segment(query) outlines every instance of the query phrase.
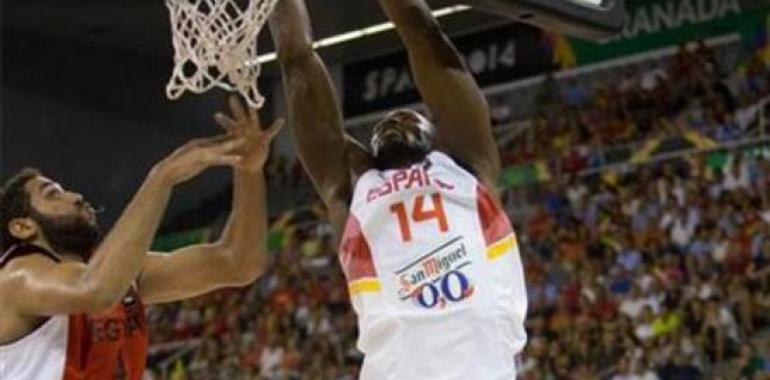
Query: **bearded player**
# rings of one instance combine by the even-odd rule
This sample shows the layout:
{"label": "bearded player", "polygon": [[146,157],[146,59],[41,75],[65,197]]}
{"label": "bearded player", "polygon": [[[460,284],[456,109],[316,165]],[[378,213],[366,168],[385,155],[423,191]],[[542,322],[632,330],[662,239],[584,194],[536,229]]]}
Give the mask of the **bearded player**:
{"label": "bearded player", "polygon": [[[266,267],[266,195],[262,168],[267,156],[268,144],[282,123],[260,132],[256,112],[246,113],[234,97],[231,101],[233,118],[218,113],[216,120],[230,132],[218,137],[195,140],[183,146],[155,166],[109,233],[100,242],[95,213],[81,195],[68,190],[34,170],[25,169],[9,181],[0,199],[0,219],[2,251],[0,255],[0,377],[4,380],[71,380],[141,379],[145,368],[148,340],[143,305],[176,301],[196,296],[222,287],[241,286],[252,283]],[[147,253],[175,185],[188,181],[211,166],[228,166],[234,169],[234,191],[233,210],[220,239],[213,244],[195,245],[166,254]]]}
{"label": "bearded player", "polygon": [[394,24],[407,48],[418,90],[436,121],[435,125],[418,113],[408,109],[393,111],[374,127],[370,150],[358,144],[343,132],[342,118],[331,81],[319,56],[313,50],[309,19],[303,0],[284,0],[278,3],[270,25],[276,43],[300,158],[326,205],[340,244],[340,260],[349,284],[350,299],[358,316],[360,350],[365,354],[361,380],[515,379],[514,357],[527,341],[523,325],[527,304],[523,272],[515,236],[494,187],[501,167],[485,98],[423,0],[380,0],[380,4]]}

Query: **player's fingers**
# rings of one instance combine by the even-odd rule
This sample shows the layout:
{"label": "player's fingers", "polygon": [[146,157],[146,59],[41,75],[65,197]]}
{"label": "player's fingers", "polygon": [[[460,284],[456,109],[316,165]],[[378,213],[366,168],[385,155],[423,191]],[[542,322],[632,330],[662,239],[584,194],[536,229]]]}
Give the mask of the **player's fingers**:
{"label": "player's fingers", "polygon": [[214,118],[215,122],[228,132],[230,134],[234,133],[237,128],[237,123],[231,118],[224,114],[220,113],[215,113]]}
{"label": "player's fingers", "polygon": [[202,145],[205,139],[201,138],[197,138],[188,141],[183,145],[182,145],[180,149],[187,149],[197,147]]}
{"label": "player's fingers", "polygon": [[221,142],[217,144],[209,146],[207,149],[210,149],[214,154],[219,155],[225,154],[241,148],[246,144],[246,138],[236,138]]}
{"label": "player's fingers", "polygon": [[235,167],[241,164],[243,159],[241,156],[235,155],[211,155],[206,160],[206,164],[209,166],[231,166]]}
{"label": "player's fingers", "polygon": [[220,145],[224,143],[238,140],[243,138],[241,137],[235,137],[230,134],[221,134],[221,135],[193,140],[192,145],[198,148],[206,148]]}
{"label": "player's fingers", "polygon": [[229,97],[229,102],[232,115],[235,120],[242,121],[247,120],[247,116],[242,105],[240,100],[235,94]]}
{"label": "player's fingers", "polygon": [[232,139],[232,136],[228,134],[223,134],[214,137],[204,138],[199,138],[193,139],[189,141],[180,148],[179,147],[179,151],[185,151],[201,149],[205,148],[212,145],[216,144]]}
{"label": "player's fingers", "polygon": [[285,119],[281,118],[280,118],[273,122],[273,123],[265,132],[269,139],[271,139],[275,137],[285,125]]}

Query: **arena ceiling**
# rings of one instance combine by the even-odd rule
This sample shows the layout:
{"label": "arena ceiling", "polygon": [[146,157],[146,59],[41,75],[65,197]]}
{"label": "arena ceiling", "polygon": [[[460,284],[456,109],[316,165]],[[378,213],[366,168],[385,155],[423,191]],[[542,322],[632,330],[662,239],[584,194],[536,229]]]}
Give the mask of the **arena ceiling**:
{"label": "arena ceiling", "polygon": [[[2,19],[2,85],[0,89],[0,173],[33,163],[42,169],[67,179],[70,186],[89,190],[89,197],[107,206],[106,221],[114,220],[122,206],[152,163],[186,138],[197,133],[210,133],[210,115],[221,107],[221,98],[214,91],[206,96],[185,96],[178,102],[168,102],[164,91],[171,67],[172,51],[167,10],[162,0],[0,0],[0,15]],[[376,0],[306,0],[309,5],[317,39],[385,21]],[[368,57],[401,48],[393,32],[321,51],[329,63]],[[180,191],[170,207],[170,214],[205,200],[215,191],[221,191],[223,177],[212,175]],[[441,22],[450,34],[473,30],[508,21],[490,15],[469,11],[442,18]],[[429,0],[435,8],[454,4],[453,0]],[[269,35],[264,32],[262,52],[272,51]],[[275,67],[268,65],[264,78],[268,81]],[[142,153],[137,155],[135,146],[142,146]],[[41,158],[39,151],[47,152]],[[13,145],[1,145],[13,141]]]}
{"label": "arena ceiling", "polygon": [[[3,0],[3,30],[12,32],[13,38],[22,38],[26,35],[96,47],[113,49],[166,59],[171,57],[170,35],[167,12],[163,0]],[[376,0],[307,0],[317,38],[326,37],[385,21]],[[356,59],[396,48],[393,32],[326,49],[322,52],[328,60],[335,62]],[[505,22],[502,18],[474,11],[468,11],[446,17],[441,22],[451,35]],[[452,0],[432,0],[431,4],[434,8],[457,4]],[[263,47],[260,51],[273,51],[266,32],[261,41]]]}

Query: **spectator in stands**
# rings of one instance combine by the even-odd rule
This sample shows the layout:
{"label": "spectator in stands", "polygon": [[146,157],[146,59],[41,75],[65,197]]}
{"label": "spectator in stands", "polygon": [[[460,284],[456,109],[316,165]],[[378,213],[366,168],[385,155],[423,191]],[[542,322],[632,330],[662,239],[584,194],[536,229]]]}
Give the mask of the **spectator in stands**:
{"label": "spectator in stands", "polygon": [[[524,379],[630,378],[637,379],[710,379],[716,364],[732,361],[738,368],[732,379],[761,375],[767,353],[756,337],[765,337],[770,322],[770,161],[728,151],[726,165],[711,162],[713,157],[697,154],[659,164],[628,165],[623,171],[586,175],[583,170],[603,166],[622,142],[660,137],[664,128],[672,128],[667,133],[680,133],[673,120],[688,106],[702,112],[703,134],[737,138],[757,127],[756,115],[739,116],[742,109],[750,108],[760,92],[767,94],[767,69],[752,61],[740,91],[752,91],[752,98],[738,94],[743,106],[735,113],[717,88],[720,77],[712,73],[722,71],[709,48],[700,42],[696,50],[681,49],[669,67],[664,62],[625,71],[621,82],[593,90],[578,80],[570,80],[560,95],[552,116],[545,114],[529,144],[510,143],[517,163],[543,158],[553,170],[552,180],[531,189],[507,189],[509,204],[530,206],[531,210],[518,219],[518,238],[527,273],[530,310],[527,327],[532,338],[518,366]],[[155,343],[201,339],[190,344],[193,350],[181,359],[188,364],[190,379],[224,378],[238,372],[262,380],[353,380],[362,356],[355,350],[355,321],[328,236],[328,226],[317,221],[324,213],[317,211],[284,226],[284,243],[276,249],[277,263],[257,286],[241,291],[222,292],[186,303],[149,310]],[[627,127],[610,126],[619,120],[630,123]],[[693,129],[695,121],[685,120],[684,129]]]}

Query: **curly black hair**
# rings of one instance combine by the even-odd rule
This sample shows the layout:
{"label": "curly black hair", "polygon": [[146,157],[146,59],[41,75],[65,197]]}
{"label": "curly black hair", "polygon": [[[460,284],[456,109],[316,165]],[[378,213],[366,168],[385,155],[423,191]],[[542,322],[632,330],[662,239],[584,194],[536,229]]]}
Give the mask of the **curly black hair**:
{"label": "curly black hair", "polygon": [[2,227],[0,234],[0,253],[8,249],[14,245],[20,243],[19,239],[10,234],[9,224],[13,219],[26,217],[30,215],[32,208],[29,193],[24,186],[31,180],[41,175],[40,171],[34,168],[24,168],[11,177],[0,190],[0,226]]}

